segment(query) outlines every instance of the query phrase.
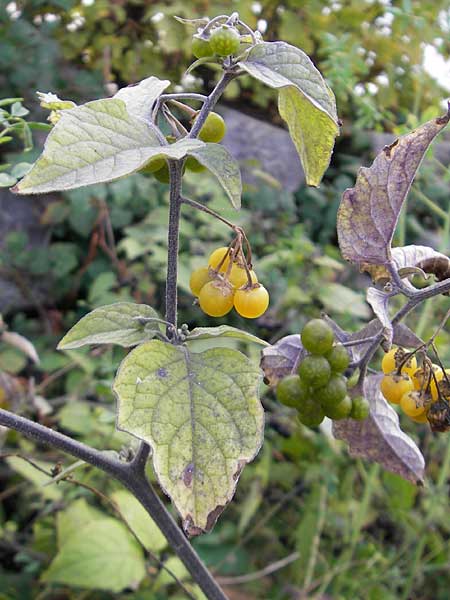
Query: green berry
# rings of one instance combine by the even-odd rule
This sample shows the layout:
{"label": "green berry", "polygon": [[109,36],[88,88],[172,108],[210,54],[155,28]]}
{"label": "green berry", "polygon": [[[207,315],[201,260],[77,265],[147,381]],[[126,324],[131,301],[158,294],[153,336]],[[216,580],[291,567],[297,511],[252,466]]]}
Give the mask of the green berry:
{"label": "green berry", "polygon": [[164,167],[166,163],[165,159],[161,158],[153,158],[140,169],[140,172],[146,174],[151,174],[156,172]]}
{"label": "green berry", "polygon": [[337,373],[343,373],[347,368],[350,362],[350,357],[348,352],[345,347],[341,344],[337,344],[325,355],[330,364],[331,370]]}
{"label": "green berry", "polygon": [[211,57],[214,53],[210,45],[210,41],[203,38],[195,34],[192,39],[192,52],[195,57],[198,58]]}
{"label": "green berry", "polygon": [[170,177],[169,170],[167,162],[163,161],[166,163],[160,169],[154,172],[154,176],[159,182],[164,183],[168,184],[170,180]]}
{"label": "green berry", "polygon": [[298,413],[297,418],[300,423],[309,427],[317,427],[324,419],[325,415],[321,408],[317,405],[317,410],[313,413]]}
{"label": "green berry", "polygon": [[286,406],[290,407],[297,408],[301,401],[303,387],[300,382],[300,377],[294,374],[284,377],[278,384],[276,392],[278,401]]}
{"label": "green berry", "polygon": [[357,420],[363,420],[369,416],[370,410],[370,405],[367,399],[362,396],[355,396],[352,401],[352,407],[350,415],[350,418]]}
{"label": "green berry", "polygon": [[309,385],[313,388],[318,388],[326,385],[331,375],[331,369],[327,360],[323,356],[311,355],[307,355],[299,365],[298,372],[301,378]]}
{"label": "green berry", "polygon": [[236,28],[225,25],[223,25],[212,30],[210,37],[210,46],[213,52],[221,56],[227,56],[238,53],[240,46],[240,35]]}
{"label": "green berry", "polygon": [[331,406],[327,409],[325,409],[325,415],[334,420],[338,420],[350,417],[353,405],[351,399],[347,394],[341,401],[333,406]]}
{"label": "green berry", "polygon": [[334,342],[334,333],[330,326],[322,319],[314,319],[305,324],[301,334],[301,340],[305,349],[312,354],[324,355],[331,350]]}
{"label": "green berry", "polygon": [[205,170],[206,169],[198,160],[191,156],[190,156],[185,160],[185,165],[187,169],[193,172],[201,172]]}
{"label": "green berry", "polygon": [[225,134],[226,130],[226,126],[225,122],[221,116],[217,113],[211,112],[207,117],[198,135],[199,139],[207,143],[216,143],[220,142],[223,138]]}
{"label": "green berry", "polygon": [[315,392],[317,400],[319,401],[325,412],[338,404],[343,400],[347,393],[347,381],[345,377],[341,375],[332,375],[326,385],[317,389]]}

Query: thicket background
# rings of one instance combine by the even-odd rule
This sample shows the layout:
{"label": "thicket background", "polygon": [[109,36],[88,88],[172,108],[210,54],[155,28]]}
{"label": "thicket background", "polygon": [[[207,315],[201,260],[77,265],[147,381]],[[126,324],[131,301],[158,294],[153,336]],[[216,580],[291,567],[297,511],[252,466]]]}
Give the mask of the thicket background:
{"label": "thicket background", "polygon": [[[0,97],[23,97],[32,121],[46,121],[34,91],[51,91],[79,103],[114,93],[115,89],[154,74],[190,91],[211,90],[218,73],[204,66],[184,77],[190,61],[190,30],[173,19],[174,15],[190,18],[239,10],[243,21],[261,30],[266,40],[284,39],[308,52],[335,92],[343,128],[331,165],[319,190],[303,186],[294,155],[278,179],[270,126],[279,127],[274,93],[245,78],[233,83],[218,109],[234,123],[226,142],[240,157],[247,181],[241,213],[233,214],[211,176],[188,174],[185,185],[191,195],[244,226],[254,249],[257,273],[271,293],[271,308],[255,323],[235,316],[210,321],[194,306],[188,288],[189,271],[203,263],[210,250],[229,241],[227,229],[204,214],[185,212],[181,233],[180,278],[180,321],[192,326],[226,322],[252,331],[271,342],[299,330],[306,320],[324,310],[349,330],[372,318],[364,297],[365,277],[341,261],[336,243],[335,220],[341,193],[353,185],[358,166],[370,163],[377,149],[397,135],[442,112],[450,81],[438,84],[422,66],[450,53],[450,10],[448,1],[243,1],[238,2],[114,0],[31,0],[0,3]],[[376,466],[349,459],[345,447],[323,432],[296,427],[288,409],[278,406],[271,391],[263,390],[267,435],[259,457],[243,472],[235,499],[221,517],[213,532],[194,541],[195,547],[215,573],[226,579],[257,573],[249,581],[232,580],[225,588],[231,599],[367,598],[447,600],[450,581],[449,515],[450,437],[432,435],[427,427],[401,421],[405,429],[419,443],[428,463],[426,487],[421,490]],[[43,197],[17,198],[0,188],[0,311],[9,328],[33,340],[42,361],[35,366],[13,348],[0,344],[0,403],[98,447],[118,450],[132,438],[115,432],[111,381],[124,351],[116,348],[55,352],[57,341],[85,313],[98,306],[121,300],[148,303],[158,310],[163,308],[168,187],[139,174],[117,182]],[[166,573],[122,530],[96,553],[91,550],[103,518],[119,520],[110,504],[86,487],[67,483],[42,487],[46,477],[15,456],[0,462],[0,599],[182,599],[183,593]],[[396,243],[428,243],[447,255],[450,251],[450,143],[441,138],[423,165],[399,224]],[[79,519],[85,524],[79,552],[90,559],[76,566],[71,585],[54,583],[48,569],[63,544],[65,531]],[[49,471],[57,461],[72,462],[51,449],[39,447],[13,433],[0,432],[1,451],[33,456]],[[107,477],[87,466],[74,470],[76,480],[118,501],[124,512],[136,510]],[[23,139],[0,145],[3,173],[38,157],[45,135],[37,131],[33,149],[23,152]],[[408,322],[426,340],[448,308],[448,297],[423,305]],[[135,518],[144,545],[185,579],[186,575],[162,540]],[[114,574],[128,567],[131,560],[146,567],[147,576],[118,592]],[[450,335],[447,327],[436,340],[443,360],[450,363]],[[290,555],[294,561],[270,574],[256,572]],[[256,142],[243,150],[236,132],[245,126]],[[257,361],[259,349],[249,346],[245,350]],[[280,152],[290,152],[279,131]]]}

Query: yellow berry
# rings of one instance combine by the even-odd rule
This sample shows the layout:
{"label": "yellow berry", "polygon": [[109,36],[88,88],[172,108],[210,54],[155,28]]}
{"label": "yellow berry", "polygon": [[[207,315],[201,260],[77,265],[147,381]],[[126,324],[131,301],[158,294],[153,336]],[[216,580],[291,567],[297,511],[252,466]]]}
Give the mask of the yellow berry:
{"label": "yellow berry", "polygon": [[[408,352],[401,348],[394,346],[391,350],[384,355],[382,360],[381,367],[384,374],[388,374],[397,370],[399,364],[403,362],[405,356]],[[417,361],[414,355],[408,359],[408,361],[401,367],[401,372],[412,376],[417,368]]]}
{"label": "yellow berry", "polygon": [[225,272],[227,269],[230,262],[230,258],[228,253],[230,248],[226,247],[220,247],[212,252],[208,260],[208,265],[214,269],[218,269],[218,267],[224,257],[226,257],[219,269],[220,272]]}
{"label": "yellow berry", "polygon": [[[248,283],[248,279],[246,270],[242,267],[235,263],[233,263],[228,279],[231,284],[235,288],[239,288],[243,286]],[[258,281],[257,277],[254,271],[252,269],[250,272],[252,283],[257,283]]]}
{"label": "yellow berry", "polygon": [[425,413],[426,408],[425,408],[422,394],[417,391],[409,391],[402,395],[400,402],[400,406],[405,414],[411,417],[418,417]]}
{"label": "yellow berry", "polygon": [[212,274],[209,267],[207,266],[205,267],[201,267],[193,271],[191,275],[189,285],[192,292],[194,296],[198,297],[203,286],[207,283],[213,279]]}
{"label": "yellow berry", "polygon": [[[438,393],[437,384],[444,379],[444,372],[439,366],[435,371],[436,381],[433,376],[430,383],[430,393],[433,401],[438,400]],[[445,369],[445,374],[450,381],[450,369]]]}
{"label": "yellow berry", "polygon": [[265,287],[260,284],[256,284],[258,287],[246,288],[244,287],[237,290],[234,296],[234,306],[237,312],[242,316],[248,318],[257,318],[266,312],[269,302],[269,295]]}
{"label": "yellow berry", "polygon": [[407,375],[397,375],[385,375],[381,381],[380,388],[381,391],[386,400],[394,404],[399,404],[401,399],[404,394],[414,389],[411,378]]}
{"label": "yellow berry", "polygon": [[427,418],[426,411],[423,412],[423,413],[417,416],[413,417],[412,416],[410,417],[414,422],[424,424],[422,423],[427,423],[428,419]]}
{"label": "yellow berry", "polygon": [[221,317],[228,313],[233,308],[233,289],[228,283],[221,281],[208,281],[202,288],[199,295],[199,303],[201,308],[207,315],[215,317]]}

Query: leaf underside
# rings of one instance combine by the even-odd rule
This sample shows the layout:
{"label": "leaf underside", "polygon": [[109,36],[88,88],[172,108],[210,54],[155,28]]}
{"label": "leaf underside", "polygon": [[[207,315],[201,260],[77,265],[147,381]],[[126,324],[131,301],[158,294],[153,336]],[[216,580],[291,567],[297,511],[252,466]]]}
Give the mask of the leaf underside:
{"label": "leaf underside", "polygon": [[379,389],[381,376],[376,375],[365,378],[364,394],[370,403],[370,415],[364,421],[358,421],[351,419],[346,419],[339,421],[333,421],[333,433],[336,438],[348,442],[350,455],[378,463],[384,468],[399,475],[417,485],[423,485],[425,462],[423,456],[413,440],[400,429],[398,415],[383,397]]}
{"label": "leaf underside", "polygon": [[307,184],[318,186],[329,164],[334,145],[335,138],[339,133],[338,120],[334,95],[308,56],[301,50],[284,42],[262,42],[251,48],[245,60],[239,65],[256,79],[271,87],[279,90],[278,102],[280,114],[287,124],[290,134],[299,154],[305,173]]}
{"label": "leaf underside", "polygon": [[391,243],[402,206],[425,153],[433,140],[447,124],[450,118],[450,111],[442,117],[431,120],[412,132],[399,138],[380,152],[370,168],[360,168],[355,187],[345,190],[338,212],[337,223],[338,238],[342,256],[347,260],[361,264],[367,263],[377,265],[385,265],[391,261]]}
{"label": "leaf underside", "polygon": [[153,450],[153,465],[160,484],[173,501],[183,520],[183,527],[190,536],[211,530],[218,517],[232,497],[241,471],[245,464],[253,459],[260,447],[263,439],[263,411],[258,398],[259,369],[237,350],[217,348],[200,353],[193,353],[183,346],[176,346],[155,340],[138,346],[126,357],[119,368],[113,388],[118,400],[117,427],[149,443]]}

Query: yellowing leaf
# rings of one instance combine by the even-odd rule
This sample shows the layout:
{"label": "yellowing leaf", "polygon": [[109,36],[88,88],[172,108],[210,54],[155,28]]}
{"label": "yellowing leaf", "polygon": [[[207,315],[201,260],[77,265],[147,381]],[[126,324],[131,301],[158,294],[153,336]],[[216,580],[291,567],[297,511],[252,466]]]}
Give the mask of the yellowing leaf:
{"label": "yellowing leaf", "polygon": [[118,400],[118,428],[151,444],[153,452],[153,465],[161,486],[171,498],[182,517],[185,530],[192,536],[212,528],[219,515],[233,496],[238,478],[245,464],[254,458],[261,445],[263,437],[263,412],[258,396],[260,370],[239,352],[231,349],[217,348],[200,353],[191,352],[184,346],[177,346],[155,340],[141,345],[128,354],[119,368],[113,388]]}
{"label": "yellowing leaf", "polygon": [[263,42],[255,45],[249,52],[245,60],[241,61],[240,66],[251,75],[272,88],[279,89],[279,110],[282,117],[287,123],[290,133],[299,154],[305,172],[306,180],[309,185],[318,186],[329,164],[336,137],[339,131],[334,95],[310,59],[302,50],[283,42]]}

